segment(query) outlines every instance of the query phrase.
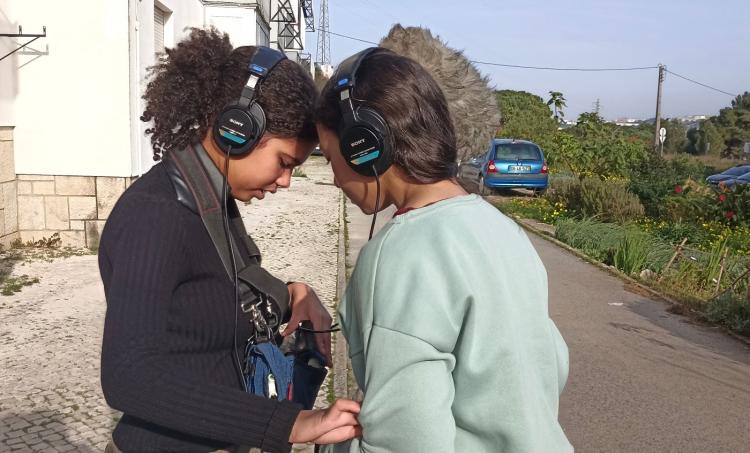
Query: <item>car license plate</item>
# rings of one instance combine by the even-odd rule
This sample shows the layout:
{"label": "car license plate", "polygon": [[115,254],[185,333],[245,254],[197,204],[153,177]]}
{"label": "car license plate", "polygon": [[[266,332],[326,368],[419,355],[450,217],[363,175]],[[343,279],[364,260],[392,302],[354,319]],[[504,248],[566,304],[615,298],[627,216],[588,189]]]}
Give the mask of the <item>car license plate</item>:
{"label": "car license plate", "polygon": [[509,172],[514,173],[529,173],[531,170],[531,166],[519,165],[513,165],[509,166]]}

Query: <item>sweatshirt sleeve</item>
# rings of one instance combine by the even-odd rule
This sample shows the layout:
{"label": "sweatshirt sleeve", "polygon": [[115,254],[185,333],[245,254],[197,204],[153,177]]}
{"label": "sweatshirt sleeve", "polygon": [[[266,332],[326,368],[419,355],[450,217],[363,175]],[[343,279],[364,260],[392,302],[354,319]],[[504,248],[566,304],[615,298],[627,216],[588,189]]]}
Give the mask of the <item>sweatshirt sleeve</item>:
{"label": "sweatshirt sleeve", "polygon": [[455,362],[451,354],[441,352],[421,339],[396,331],[374,325],[370,333],[369,351],[364,358],[367,364],[365,380],[365,394],[359,419],[363,429],[363,437],[338,445],[327,451],[338,453],[453,453],[456,429],[451,409],[454,396],[454,389],[451,371]]}
{"label": "sweatshirt sleeve", "polygon": [[[288,438],[300,408],[288,402],[278,402],[248,394],[240,389],[224,386],[199,377],[179,373],[172,367],[160,341],[168,327],[167,318],[172,296],[179,285],[189,277],[189,266],[183,246],[188,239],[181,223],[179,209],[161,201],[141,197],[130,200],[112,215],[102,238],[99,260],[104,283],[107,305],[102,350],[101,379],[104,396],[110,406],[134,417],[178,431],[231,444],[256,446],[270,452],[288,452],[291,448]],[[129,220],[137,210],[138,223]]]}
{"label": "sweatshirt sleeve", "polygon": [[417,262],[418,259],[373,242],[361,254],[346,293],[341,322],[347,332],[354,369],[365,370],[356,377],[364,395],[359,420],[363,428],[362,438],[328,448],[330,452],[452,453],[455,449],[456,425],[452,412],[455,390],[452,373],[456,364],[453,350],[459,334],[464,310],[463,291],[455,285],[451,287],[441,279],[435,278],[436,270]]}

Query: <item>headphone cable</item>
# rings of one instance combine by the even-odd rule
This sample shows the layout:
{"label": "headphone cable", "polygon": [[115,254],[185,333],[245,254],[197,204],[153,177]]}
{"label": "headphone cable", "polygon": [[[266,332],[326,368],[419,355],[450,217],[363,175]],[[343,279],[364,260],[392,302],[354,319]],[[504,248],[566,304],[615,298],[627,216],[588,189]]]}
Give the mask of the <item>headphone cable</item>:
{"label": "headphone cable", "polygon": [[379,176],[376,168],[373,164],[373,167],[372,167],[376,181],[376,185],[377,189],[376,197],[375,212],[374,210],[368,241],[372,239],[376,222],[377,216],[380,206],[380,192],[381,190]]}
{"label": "headphone cable", "polygon": [[222,206],[224,229],[227,239],[232,267],[232,271],[235,299],[234,307],[235,313],[234,319],[233,342],[233,353],[241,383],[245,391],[248,392],[247,383],[243,372],[243,368],[237,345],[238,323],[240,302],[237,266],[235,258],[232,238],[229,227],[228,198],[228,186],[229,158],[232,147],[228,144],[225,154],[225,161],[223,179],[222,202]]}

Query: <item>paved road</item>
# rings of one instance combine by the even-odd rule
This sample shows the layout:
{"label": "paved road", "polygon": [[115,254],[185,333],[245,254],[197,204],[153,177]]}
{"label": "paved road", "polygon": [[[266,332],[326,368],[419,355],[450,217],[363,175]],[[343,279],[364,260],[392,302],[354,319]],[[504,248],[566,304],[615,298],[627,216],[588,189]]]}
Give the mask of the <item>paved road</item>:
{"label": "paved road", "polygon": [[750,449],[750,433],[747,429],[750,406],[750,347],[712,328],[696,325],[685,318],[669,313],[667,305],[630,291],[625,283],[602,270],[583,261],[544,239],[532,237],[532,241],[545,264],[549,275],[550,311],[569,346],[571,358],[570,377],[561,402],[561,423],[578,452],[742,452]]}
{"label": "paved road", "polygon": [[[530,234],[531,239],[547,268],[549,277],[550,313],[562,332],[570,348],[571,364],[569,380],[561,401],[560,421],[577,452],[750,452],[750,347],[712,328],[696,325],[685,318],[669,313],[667,305],[629,290],[624,282],[543,239]],[[353,262],[359,246],[366,240],[370,221],[348,203],[350,246],[349,255]]]}

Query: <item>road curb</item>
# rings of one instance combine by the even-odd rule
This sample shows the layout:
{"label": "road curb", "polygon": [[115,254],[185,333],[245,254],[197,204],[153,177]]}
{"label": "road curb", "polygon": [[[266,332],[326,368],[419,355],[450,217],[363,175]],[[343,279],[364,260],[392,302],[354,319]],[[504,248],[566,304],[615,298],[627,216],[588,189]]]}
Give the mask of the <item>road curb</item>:
{"label": "road curb", "polygon": [[[349,363],[347,343],[342,331],[338,331],[334,334],[333,369],[333,382],[334,396],[337,398],[348,398],[350,393],[348,386]],[[346,205],[343,193],[340,196],[339,221],[338,248],[337,267],[336,302],[336,309],[342,300],[346,284],[346,265],[347,247],[345,234],[346,224],[346,217],[345,215]]]}
{"label": "road curb", "polygon": [[[529,220],[513,215],[508,216],[512,218],[524,229],[573,254],[579,258],[605,271],[614,276],[631,284],[648,293],[657,299],[670,304],[682,308],[686,306],[684,304],[644,284],[613,267],[602,263],[590,257],[584,253],[555,238],[548,233],[541,230],[533,226]],[[729,336],[749,346],[750,346],[750,339],[746,338],[731,331],[722,326],[718,326]]]}

